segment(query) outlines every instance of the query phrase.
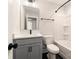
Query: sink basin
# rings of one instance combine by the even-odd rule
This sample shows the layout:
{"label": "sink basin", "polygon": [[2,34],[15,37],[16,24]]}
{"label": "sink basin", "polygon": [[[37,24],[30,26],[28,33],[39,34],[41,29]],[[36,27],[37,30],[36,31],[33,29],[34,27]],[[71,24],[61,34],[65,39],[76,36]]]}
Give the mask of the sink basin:
{"label": "sink basin", "polygon": [[15,34],[14,37],[15,39],[22,38],[27,38],[38,37],[42,37],[42,35],[40,34],[30,34],[32,35],[28,34]]}

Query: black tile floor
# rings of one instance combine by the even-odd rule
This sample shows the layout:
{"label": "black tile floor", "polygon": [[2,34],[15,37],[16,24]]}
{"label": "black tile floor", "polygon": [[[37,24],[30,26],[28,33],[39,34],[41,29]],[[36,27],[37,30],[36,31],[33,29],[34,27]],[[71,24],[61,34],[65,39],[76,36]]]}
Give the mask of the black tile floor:
{"label": "black tile floor", "polygon": [[42,59],[48,59],[47,54],[49,53],[43,53],[42,55]]}
{"label": "black tile floor", "polygon": [[63,59],[58,53],[56,56],[56,59]]}
{"label": "black tile floor", "polygon": [[[49,53],[43,53],[42,58],[43,59],[48,59],[47,54]],[[56,59],[63,59],[58,53],[56,56]]]}

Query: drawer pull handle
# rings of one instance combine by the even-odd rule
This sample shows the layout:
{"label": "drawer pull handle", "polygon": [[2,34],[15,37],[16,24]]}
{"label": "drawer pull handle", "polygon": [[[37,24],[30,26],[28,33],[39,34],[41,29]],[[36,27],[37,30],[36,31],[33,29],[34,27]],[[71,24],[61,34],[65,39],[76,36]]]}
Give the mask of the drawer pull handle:
{"label": "drawer pull handle", "polygon": [[32,52],[32,47],[28,47],[28,52]]}

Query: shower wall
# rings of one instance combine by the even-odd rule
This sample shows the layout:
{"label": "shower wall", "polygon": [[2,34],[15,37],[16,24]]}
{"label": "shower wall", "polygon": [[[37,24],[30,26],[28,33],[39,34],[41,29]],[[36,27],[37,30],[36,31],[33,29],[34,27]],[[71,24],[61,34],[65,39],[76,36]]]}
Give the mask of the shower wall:
{"label": "shower wall", "polygon": [[70,6],[71,8],[70,2],[68,3],[64,6],[56,13],[55,12],[55,11],[58,7],[62,5],[63,4],[59,5],[58,5],[54,3],[42,1],[37,1],[37,6],[40,10],[40,17],[47,18],[52,19],[50,18],[54,19],[54,21],[48,20],[50,21],[46,20],[40,20],[39,25],[39,29],[42,34],[48,34],[53,35],[54,39],[58,40],[63,39],[70,39],[70,24],[71,26],[70,21],[71,13]]}
{"label": "shower wall", "polygon": [[65,40],[68,39],[70,40],[71,38],[70,39],[71,33],[71,28],[70,30],[71,26],[71,22],[70,24],[71,18],[70,20],[71,16],[71,11],[70,6],[71,8],[70,2],[64,6],[55,14],[54,19],[55,19],[54,26],[54,36],[56,40],[65,39]]}

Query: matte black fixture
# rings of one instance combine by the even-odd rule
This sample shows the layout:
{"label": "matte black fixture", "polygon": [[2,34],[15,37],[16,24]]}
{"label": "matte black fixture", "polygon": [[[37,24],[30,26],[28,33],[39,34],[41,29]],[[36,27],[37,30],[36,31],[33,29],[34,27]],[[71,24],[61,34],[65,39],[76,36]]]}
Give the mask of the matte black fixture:
{"label": "matte black fixture", "polygon": [[41,18],[41,20],[49,20],[54,21],[54,19],[53,19]]}
{"label": "matte black fixture", "polygon": [[28,0],[28,2],[32,3],[36,1],[34,0]]}
{"label": "matte black fixture", "polygon": [[27,28],[26,17],[25,17],[24,21],[25,19],[24,26],[25,31]]}
{"label": "matte black fixture", "polygon": [[16,43],[12,44],[11,42],[8,46],[8,50],[11,50],[12,48],[16,49],[18,46],[18,44]]}
{"label": "matte black fixture", "polygon": [[58,10],[66,4],[72,0],[69,0],[67,1],[56,10],[55,12],[56,14]]}
{"label": "matte black fixture", "polygon": [[30,28],[30,36],[32,34],[32,30]]}

